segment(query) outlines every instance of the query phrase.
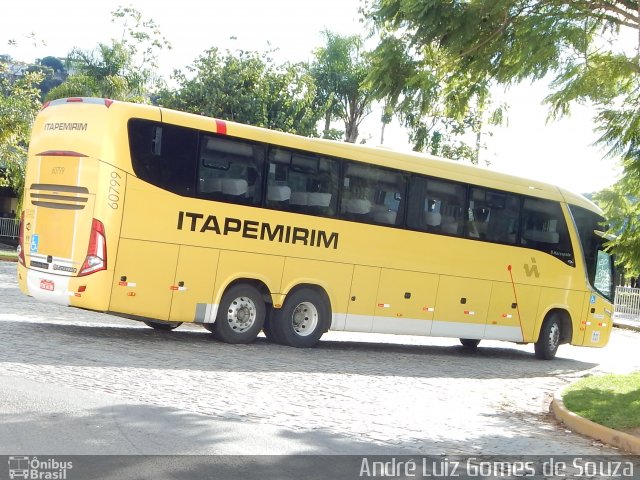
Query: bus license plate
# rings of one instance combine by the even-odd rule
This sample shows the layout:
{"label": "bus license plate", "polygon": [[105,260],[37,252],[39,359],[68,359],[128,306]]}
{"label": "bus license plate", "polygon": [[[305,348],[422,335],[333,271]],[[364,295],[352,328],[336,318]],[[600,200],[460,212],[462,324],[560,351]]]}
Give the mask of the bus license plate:
{"label": "bus license plate", "polygon": [[54,291],[54,282],[52,281],[43,279],[43,280],[40,281],[40,288],[44,290],[50,291]]}

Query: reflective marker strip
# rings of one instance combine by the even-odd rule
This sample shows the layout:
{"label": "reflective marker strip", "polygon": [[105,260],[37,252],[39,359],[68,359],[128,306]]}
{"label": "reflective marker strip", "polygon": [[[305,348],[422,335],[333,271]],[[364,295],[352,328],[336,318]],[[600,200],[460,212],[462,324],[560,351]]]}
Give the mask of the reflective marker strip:
{"label": "reflective marker strip", "polygon": [[133,282],[119,282],[119,286],[132,287],[136,287],[137,285],[137,283]]}
{"label": "reflective marker strip", "polygon": [[216,126],[216,131],[218,134],[225,135],[227,134],[227,127],[225,122],[221,120],[215,120]]}

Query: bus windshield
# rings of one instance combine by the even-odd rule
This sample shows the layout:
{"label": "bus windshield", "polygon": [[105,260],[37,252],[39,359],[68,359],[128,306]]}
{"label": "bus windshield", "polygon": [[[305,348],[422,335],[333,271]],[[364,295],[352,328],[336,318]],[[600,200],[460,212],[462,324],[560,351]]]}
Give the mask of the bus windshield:
{"label": "bus windshield", "polygon": [[597,233],[606,230],[604,218],[592,212],[577,206],[570,205],[570,209],[576,225],[585,259],[586,269],[589,281],[593,288],[608,299],[612,301],[614,292],[614,263],[612,255],[607,252],[605,247],[606,239]]}

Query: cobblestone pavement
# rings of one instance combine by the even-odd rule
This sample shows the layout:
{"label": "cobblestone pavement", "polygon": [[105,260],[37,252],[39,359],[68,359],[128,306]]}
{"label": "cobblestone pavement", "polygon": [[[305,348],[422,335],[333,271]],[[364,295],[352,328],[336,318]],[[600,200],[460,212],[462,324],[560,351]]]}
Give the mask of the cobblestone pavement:
{"label": "cobblestone pavement", "polygon": [[3,375],[41,381],[160,407],[170,407],[221,419],[282,427],[289,430],[347,436],[361,442],[404,449],[414,454],[522,454],[559,455],[614,454],[618,451],[571,432],[558,425],[548,412],[552,392],[578,377],[603,372],[626,372],[640,369],[640,333],[616,330],[605,350],[562,346],[555,361],[536,361],[532,346],[484,341],[476,352],[466,352],[456,340],[329,332],[315,349],[296,349],[269,344],[262,337],[250,345],[229,345],[215,341],[209,333],[197,326],[185,325],[172,332],[157,332],[137,322],[103,314],[39,303],[18,291],[15,278],[15,263],[0,262],[0,365]]}

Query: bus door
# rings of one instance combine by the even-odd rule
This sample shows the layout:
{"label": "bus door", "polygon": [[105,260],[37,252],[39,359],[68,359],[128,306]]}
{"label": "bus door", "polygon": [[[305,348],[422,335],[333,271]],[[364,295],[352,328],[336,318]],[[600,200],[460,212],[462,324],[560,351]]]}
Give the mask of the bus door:
{"label": "bus door", "polygon": [[491,299],[487,319],[485,338],[489,339],[522,342],[528,342],[534,340],[534,328],[536,323],[540,292],[540,287],[528,285],[515,284],[508,282],[493,282],[491,294]]}
{"label": "bus door", "polygon": [[219,250],[207,248],[186,246],[180,246],[177,268],[175,272],[175,277],[170,289],[173,293],[169,320],[176,322],[212,322],[215,318],[215,312],[211,309],[219,257]]}
{"label": "bus door", "polygon": [[434,323],[430,335],[439,336],[478,339],[485,338],[485,326],[491,293],[492,281],[448,276],[441,276],[437,297]]}
{"label": "bus door", "polygon": [[109,309],[111,312],[168,321],[173,292],[172,288],[175,278],[179,246],[174,244],[137,240],[122,238],[119,245],[110,305]]}
{"label": "bus door", "polygon": [[585,297],[583,311],[580,321],[580,337],[575,343],[579,345],[598,347],[596,346],[605,346],[608,342],[613,323],[612,314],[606,301],[598,295],[592,292],[586,292]]}
{"label": "bus door", "polygon": [[434,312],[439,279],[438,275],[407,271],[384,269],[381,274],[377,297],[373,327],[373,332],[384,333],[399,333],[417,335],[430,335]]}
{"label": "bus door", "polygon": [[349,331],[372,332],[376,301],[381,269],[378,267],[374,267],[355,265],[354,269],[348,306],[345,330]]}

